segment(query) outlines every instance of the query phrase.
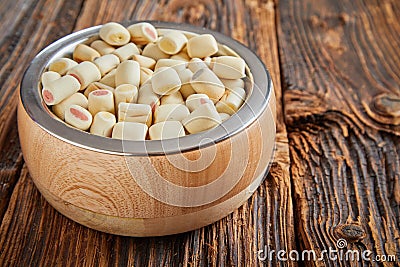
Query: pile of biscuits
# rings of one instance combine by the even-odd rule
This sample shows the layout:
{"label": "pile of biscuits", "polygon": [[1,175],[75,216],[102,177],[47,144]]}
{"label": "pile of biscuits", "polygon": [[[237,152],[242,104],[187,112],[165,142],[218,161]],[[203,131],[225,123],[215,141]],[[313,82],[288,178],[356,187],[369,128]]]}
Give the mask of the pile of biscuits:
{"label": "pile of biscuits", "polygon": [[97,135],[127,140],[157,140],[179,137],[204,131],[215,127],[235,113],[242,105],[246,96],[244,82],[246,63],[242,58],[234,56],[218,55],[218,43],[211,34],[197,35],[170,29],[159,31],[150,23],[142,22],[126,27],[111,21],[101,27],[97,40],[79,44],[75,47],[71,58],[63,57],[52,61],[41,77],[42,93],[43,99],[57,117],[76,128]]}

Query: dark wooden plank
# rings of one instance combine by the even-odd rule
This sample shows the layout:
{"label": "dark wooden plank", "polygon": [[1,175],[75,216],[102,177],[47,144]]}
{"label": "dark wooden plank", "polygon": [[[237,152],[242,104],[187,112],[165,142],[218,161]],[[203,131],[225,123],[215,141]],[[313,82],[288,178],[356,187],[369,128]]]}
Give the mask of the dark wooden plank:
{"label": "dark wooden plank", "polygon": [[[71,8],[72,3],[79,4],[79,2],[63,1],[58,2],[50,1],[1,1],[0,9],[3,15],[0,18],[0,22],[4,30],[0,40],[0,77],[0,163],[0,217],[1,219],[8,204],[10,195],[17,180],[22,166],[22,158],[20,154],[20,150],[17,133],[16,114],[16,107],[18,99],[18,89],[23,73],[35,54],[39,52],[42,48],[51,42],[71,31],[74,26],[74,21],[69,18],[78,16]],[[53,25],[62,25],[59,30],[54,30]],[[66,13],[61,17],[57,16],[58,12]]]}
{"label": "dark wooden plank", "polygon": [[[21,176],[16,186],[0,229],[0,265],[11,265],[16,266],[39,265],[52,266],[56,265],[99,266],[109,265],[134,266],[242,266],[277,265],[277,260],[261,262],[257,258],[257,251],[265,248],[277,250],[282,249],[289,250],[294,249],[293,215],[289,174],[289,160],[288,145],[282,112],[280,78],[275,22],[275,10],[273,1],[252,1],[238,2],[202,1],[198,2],[182,1],[157,2],[145,1],[101,1],[87,0],[81,5],[72,4],[64,8],[46,7],[46,18],[42,18],[41,24],[50,24],[42,39],[55,39],[57,33],[65,34],[69,31],[80,29],[109,21],[120,21],[140,19],[156,19],[180,22],[187,22],[220,31],[231,36],[248,45],[259,54],[272,73],[278,102],[278,132],[276,157],[266,181],[248,202],[234,213],[210,226],[188,233],[166,237],[150,238],[134,238],[115,236],[94,231],[79,225],[61,215],[48,205],[35,188],[25,167],[22,171]],[[34,55],[33,47],[21,48],[23,62],[29,61],[27,54]],[[43,7],[45,1],[39,1],[31,11],[34,17]],[[26,25],[19,25],[15,30],[24,31]],[[8,100],[3,103],[13,106]],[[22,74],[15,71],[17,78]],[[58,24],[51,18],[58,18]],[[57,5],[67,5],[65,1]],[[66,27],[62,24],[68,22]]]}
{"label": "dark wooden plank", "polygon": [[[336,260],[332,261],[307,261],[305,265],[320,266],[378,266],[398,266],[400,258],[400,174],[400,130],[399,126],[400,110],[400,71],[399,67],[400,57],[399,17],[400,1],[338,1],[334,0],[310,1],[281,0],[279,10],[279,43],[284,91],[285,113],[288,128],[295,207],[297,240],[302,249],[314,249],[319,256],[323,249],[336,249],[337,239],[344,238],[348,242],[347,249],[362,252],[370,249],[373,255],[396,255],[396,262],[380,263],[376,262]],[[353,235],[342,230],[348,223]]]}

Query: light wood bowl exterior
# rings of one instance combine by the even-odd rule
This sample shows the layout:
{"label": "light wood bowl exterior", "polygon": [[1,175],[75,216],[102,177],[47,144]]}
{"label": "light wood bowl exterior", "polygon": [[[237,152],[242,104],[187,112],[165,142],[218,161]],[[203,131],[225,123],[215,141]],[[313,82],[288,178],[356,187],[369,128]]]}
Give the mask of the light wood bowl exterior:
{"label": "light wood bowl exterior", "polygon": [[[263,180],[273,155],[275,136],[275,98],[272,94],[267,108],[255,122],[242,131],[231,137],[212,146],[179,154],[155,156],[128,156],[103,153],[76,146],[66,142],[48,133],[29,117],[20,100],[18,110],[18,122],[20,141],[24,157],[34,183],[48,202],[62,214],[90,228],[114,234],[130,236],[158,236],[183,232],[199,228],[221,219],[243,204],[252,194]],[[185,171],[178,165],[185,161]],[[143,190],[143,181],[147,182],[146,190]],[[201,166],[206,162],[207,167]]]}

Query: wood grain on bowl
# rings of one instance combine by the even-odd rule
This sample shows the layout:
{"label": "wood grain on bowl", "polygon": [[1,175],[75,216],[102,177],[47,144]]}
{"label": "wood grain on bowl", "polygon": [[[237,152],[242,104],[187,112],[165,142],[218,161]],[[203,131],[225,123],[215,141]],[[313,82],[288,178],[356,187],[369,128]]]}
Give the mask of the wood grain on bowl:
{"label": "wood grain on bowl", "polygon": [[[399,24],[398,13],[400,2],[395,0],[376,1],[346,0],[302,1],[293,0],[239,1],[110,1],[88,0],[69,1],[3,0],[1,6],[0,22],[2,26],[0,68],[0,163],[0,217],[2,221],[0,229],[0,265],[17,266],[41,265],[88,266],[120,265],[127,266],[296,266],[399,266],[397,262],[379,263],[375,262],[333,261],[280,262],[275,257],[270,261],[259,261],[255,252],[266,246],[269,250],[317,249],[333,246],[338,226],[357,219],[357,230],[361,225],[366,237],[351,246],[376,252],[399,254],[399,241],[397,232],[399,227],[399,160],[400,143],[398,131],[389,131],[397,117],[383,115],[392,113],[398,97],[398,86]],[[106,234],[84,227],[63,216],[48,204],[35,187],[24,163],[19,145],[15,110],[18,103],[18,85],[24,71],[33,57],[43,47],[70,32],[110,21],[120,21],[134,19],[155,19],[191,23],[220,31],[250,46],[261,58],[271,72],[277,98],[277,146],[275,159],[267,178],[247,203],[228,216],[210,226],[184,234],[158,238],[130,238]],[[345,99],[353,99],[353,92],[361,92],[350,106],[354,113],[344,114]],[[353,84],[352,90],[337,90],[345,81]],[[344,166],[346,176],[327,172]],[[359,116],[374,127],[365,127]],[[353,154],[339,155],[337,151],[349,151]],[[323,126],[323,139],[317,134]],[[357,89],[359,84],[365,84],[363,91]],[[367,165],[372,172],[365,171]],[[381,98],[382,93],[390,96]]]}

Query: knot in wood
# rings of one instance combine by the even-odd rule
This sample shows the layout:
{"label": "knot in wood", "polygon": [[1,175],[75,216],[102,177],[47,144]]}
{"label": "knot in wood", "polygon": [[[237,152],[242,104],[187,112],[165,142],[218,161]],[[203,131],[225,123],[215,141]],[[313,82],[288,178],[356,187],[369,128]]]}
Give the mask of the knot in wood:
{"label": "knot in wood", "polygon": [[388,94],[384,93],[386,94],[381,94],[377,96],[373,99],[371,104],[373,109],[378,113],[386,117],[394,118],[393,119],[391,124],[395,125],[399,125],[400,123],[400,96],[392,94]]}
{"label": "knot in wood", "polygon": [[335,232],[342,238],[343,238],[352,243],[357,242],[363,239],[366,235],[364,230],[360,225],[354,224],[342,224],[344,225],[340,225],[335,228]]}

